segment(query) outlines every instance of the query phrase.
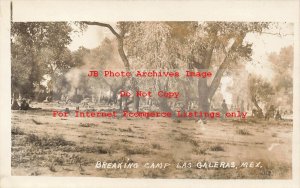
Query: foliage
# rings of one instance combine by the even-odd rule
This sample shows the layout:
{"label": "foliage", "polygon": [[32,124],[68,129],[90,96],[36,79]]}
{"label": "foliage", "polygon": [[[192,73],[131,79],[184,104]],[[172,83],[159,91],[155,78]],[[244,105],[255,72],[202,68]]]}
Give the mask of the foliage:
{"label": "foliage", "polygon": [[70,53],[66,46],[72,41],[69,35],[72,30],[69,24],[65,22],[13,22],[11,30],[12,52],[12,92],[18,92],[22,95],[27,95],[27,97],[34,97],[34,90],[45,78],[44,76],[48,74],[52,78],[54,78],[54,74],[57,68],[61,70],[70,68]]}
{"label": "foliage", "polygon": [[[213,71],[214,78],[208,79],[197,79],[189,78],[167,79],[148,79],[146,84],[137,83],[144,89],[166,89],[170,90],[175,89],[179,90],[185,100],[196,99],[200,104],[204,104],[211,100],[219,86],[221,79],[225,73],[230,73],[232,66],[243,62],[247,62],[251,59],[252,51],[252,44],[246,43],[244,39],[248,33],[260,33],[269,28],[269,23],[263,22],[119,22],[113,27],[108,24],[96,22],[77,22],[72,24],[78,26],[80,31],[86,29],[88,24],[106,27],[115,35],[115,39],[104,39],[99,47],[94,49],[88,49],[81,47],[74,52],[70,52],[66,46],[71,43],[70,32],[76,32],[70,23],[60,22],[34,23],[29,22],[25,23],[13,23],[12,30],[12,87],[13,92],[18,91],[22,93],[31,93],[47,80],[50,91],[60,94],[72,92],[75,88],[89,95],[98,92],[101,87],[108,87],[112,90],[117,90],[122,81],[121,79],[106,79],[101,77],[87,80],[81,75],[88,73],[83,71],[92,70],[119,69],[123,67],[127,69],[174,71],[187,70],[198,71],[209,70]],[[80,72],[76,80],[71,73],[77,72]]]}
{"label": "foliage", "polygon": [[272,63],[272,67],[274,71],[274,85],[277,91],[281,89],[288,90],[290,90],[293,86],[293,82],[292,78],[293,72],[293,55],[294,55],[292,46],[287,46],[289,47],[282,48],[279,54],[273,53],[272,52],[269,56],[269,61]]}
{"label": "foliage", "polygon": [[281,106],[281,109],[285,110],[292,111],[293,97],[293,79],[292,75],[293,75],[294,49],[292,46],[287,46],[289,47],[282,48],[279,54],[273,53],[272,52],[269,56],[269,60],[271,63],[274,74],[272,82],[275,90],[275,94],[274,99],[272,102],[277,106]]}
{"label": "foliage", "polygon": [[256,75],[250,75],[248,82],[249,87],[249,91],[251,98],[252,101],[257,108],[261,108],[259,107],[259,103],[264,104],[266,104],[271,101],[271,98],[274,94],[274,90],[270,82],[269,82],[261,77],[260,77]]}

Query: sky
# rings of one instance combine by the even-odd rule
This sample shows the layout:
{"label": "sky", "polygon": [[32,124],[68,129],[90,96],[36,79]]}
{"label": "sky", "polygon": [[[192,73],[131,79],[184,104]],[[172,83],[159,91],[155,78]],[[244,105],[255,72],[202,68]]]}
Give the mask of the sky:
{"label": "sky", "polygon": [[[253,73],[258,74],[270,81],[273,77],[273,72],[271,67],[271,63],[268,60],[268,55],[273,52],[280,53],[281,48],[289,46],[294,44],[294,38],[293,31],[294,29],[292,24],[288,24],[281,23],[278,28],[268,31],[268,33],[281,33],[281,36],[277,35],[269,34],[248,34],[244,40],[253,44],[252,62],[246,64],[246,69],[249,73]],[[232,86],[233,84],[232,78],[228,77],[223,77],[221,81],[221,92],[223,96],[227,103],[227,104],[232,105],[232,94],[227,89],[228,86]]]}
{"label": "sky", "polygon": [[252,43],[253,43],[253,50],[252,59],[253,59],[252,63],[248,63],[246,69],[250,72],[255,72],[270,80],[272,79],[273,73],[270,66],[271,66],[270,62],[268,60],[268,55],[273,52],[279,53],[281,48],[293,45],[294,37],[293,33],[293,29],[294,29],[292,24],[279,24],[279,28],[270,30],[268,33],[280,33],[283,35],[281,36],[270,34],[248,34],[245,39],[245,41]]}
{"label": "sky", "polygon": [[[268,62],[268,54],[274,52],[279,53],[281,48],[291,45],[293,45],[294,37],[293,33],[294,29],[293,25],[288,23],[280,23],[277,28],[272,29],[267,33],[274,33],[272,34],[248,34],[244,41],[248,42],[253,44],[252,61],[251,63],[247,63],[246,70],[250,73],[256,73],[269,80],[272,80],[273,73],[270,62]],[[97,26],[90,26],[82,33],[73,33],[71,36],[72,42],[69,46],[69,50],[73,51],[77,50],[81,46],[91,49],[99,46],[105,37],[112,38],[115,36],[111,33],[109,29]],[[232,96],[230,92],[225,89],[232,84],[231,78],[227,77],[223,77],[221,83],[221,92],[224,98],[230,106],[232,102]],[[281,36],[275,34],[280,32]]]}
{"label": "sky", "polygon": [[73,32],[71,35],[72,42],[71,43],[68,47],[71,51],[75,51],[76,50],[81,46],[82,46],[89,49],[98,47],[101,43],[106,37],[111,38],[115,37],[114,36],[110,31],[108,28],[105,28],[97,26],[88,26],[86,30],[83,33]]}

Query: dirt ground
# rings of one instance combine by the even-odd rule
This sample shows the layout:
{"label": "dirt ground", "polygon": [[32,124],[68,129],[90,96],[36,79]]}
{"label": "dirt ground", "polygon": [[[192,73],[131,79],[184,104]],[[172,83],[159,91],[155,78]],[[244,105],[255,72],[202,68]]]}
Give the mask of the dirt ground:
{"label": "dirt ground", "polygon": [[[58,105],[53,109],[54,104],[35,104],[36,107],[41,106],[43,110],[17,111],[12,111],[12,154],[11,159],[12,175],[37,176],[89,176],[121,178],[187,178],[210,179],[288,179],[292,178],[292,121],[282,120],[257,121],[249,118],[245,121],[230,119],[224,121],[212,120],[205,125],[201,125],[193,120],[183,120],[180,124],[168,118],[132,119],[102,118],[77,118],[73,117],[63,118],[52,118],[52,109],[59,110],[63,107]],[[138,168],[113,168],[112,164],[126,164],[138,164]],[[96,168],[97,161],[110,164]],[[221,163],[235,163],[230,167],[219,166]],[[71,114],[74,113],[75,107],[70,106]],[[167,168],[161,167],[167,163]]]}

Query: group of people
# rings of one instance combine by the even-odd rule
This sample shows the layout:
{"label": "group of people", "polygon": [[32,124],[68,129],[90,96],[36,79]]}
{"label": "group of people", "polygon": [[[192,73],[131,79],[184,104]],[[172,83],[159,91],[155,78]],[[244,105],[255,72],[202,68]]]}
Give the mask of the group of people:
{"label": "group of people", "polygon": [[278,109],[276,110],[274,106],[275,105],[271,105],[270,107],[265,114],[265,120],[269,120],[269,118],[275,118],[275,120],[282,120],[282,117]]}
{"label": "group of people", "polygon": [[[265,120],[269,120],[270,118],[274,118],[276,120],[283,120],[283,119],[281,115],[279,110],[274,107],[274,105],[271,105],[265,114],[264,116],[262,109],[253,109],[252,112],[252,116],[258,118],[264,118]],[[225,116],[226,112],[228,112],[228,108],[225,100],[223,100],[221,107],[221,118],[222,120]],[[243,112],[244,108],[243,106],[244,102],[242,100],[241,107],[240,111]]]}
{"label": "group of people", "polygon": [[30,108],[29,103],[30,102],[25,99],[22,99],[19,105],[18,101],[15,99],[13,99],[11,107],[11,110],[29,110]]}

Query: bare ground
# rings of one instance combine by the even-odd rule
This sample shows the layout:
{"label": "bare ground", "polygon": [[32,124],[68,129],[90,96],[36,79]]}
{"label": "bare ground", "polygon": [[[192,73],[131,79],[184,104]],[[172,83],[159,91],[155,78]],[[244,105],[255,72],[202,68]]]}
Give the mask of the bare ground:
{"label": "bare ground", "polygon": [[[66,118],[52,118],[51,104],[47,104],[42,110],[26,111],[12,111],[12,155],[11,159],[12,175],[39,176],[85,176],[143,178],[189,178],[212,179],[290,179],[292,171],[292,121],[255,121],[249,119],[245,121],[229,119],[225,121],[213,120],[202,126],[192,120],[184,120],[180,123],[173,122],[171,118],[133,119],[85,118],[70,117]],[[140,168],[120,169],[94,168],[97,161],[117,163],[138,163]],[[197,168],[197,162],[220,162],[235,162],[237,168]],[[145,168],[144,163],[170,163],[171,165],[164,169],[158,168]],[[239,167],[244,162],[252,162],[256,163],[261,162],[259,168],[251,167]],[[190,162],[192,163],[192,168],[178,168],[177,163],[180,167]]]}

